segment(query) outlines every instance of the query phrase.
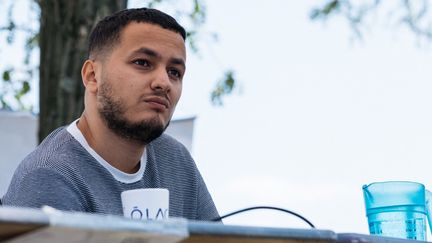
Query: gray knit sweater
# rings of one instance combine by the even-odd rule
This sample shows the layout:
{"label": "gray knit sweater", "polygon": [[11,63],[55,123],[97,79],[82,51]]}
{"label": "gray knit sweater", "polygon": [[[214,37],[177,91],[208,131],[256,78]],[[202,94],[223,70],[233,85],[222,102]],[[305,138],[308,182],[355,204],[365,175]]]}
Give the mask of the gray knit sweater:
{"label": "gray knit sweater", "polygon": [[127,184],[116,180],[109,171],[93,158],[65,128],[59,128],[52,133],[30,154],[24,159],[17,169],[7,192],[2,200],[4,205],[31,207],[40,207],[44,205],[48,205],[58,209],[65,210],[122,215],[122,208],[120,195],[122,191],[140,188],[167,188],[170,193],[170,217],[181,217],[198,220],[208,220],[218,217],[218,213],[204,182],[194,162],[189,153],[183,145],[167,135],[163,135],[147,145],[147,162],[143,178],[136,182]]}

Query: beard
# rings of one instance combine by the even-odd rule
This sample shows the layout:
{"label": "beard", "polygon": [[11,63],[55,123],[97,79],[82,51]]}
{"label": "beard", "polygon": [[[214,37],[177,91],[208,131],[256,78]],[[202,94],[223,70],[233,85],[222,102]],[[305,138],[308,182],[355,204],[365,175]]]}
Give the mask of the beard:
{"label": "beard", "polygon": [[144,120],[137,122],[133,122],[126,118],[126,113],[127,109],[125,108],[124,103],[121,99],[114,99],[111,85],[104,81],[102,82],[98,98],[99,104],[98,111],[109,129],[121,137],[130,140],[146,145],[161,135],[169,125],[169,122],[165,127],[157,117],[150,119]]}

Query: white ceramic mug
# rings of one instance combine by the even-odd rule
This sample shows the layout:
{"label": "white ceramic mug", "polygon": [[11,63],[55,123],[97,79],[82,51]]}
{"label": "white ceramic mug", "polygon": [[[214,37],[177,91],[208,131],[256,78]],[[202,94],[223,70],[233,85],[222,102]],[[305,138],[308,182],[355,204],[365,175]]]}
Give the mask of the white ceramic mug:
{"label": "white ceramic mug", "polygon": [[125,191],[121,193],[121,199],[123,207],[123,213],[125,217],[133,219],[146,220],[160,220],[167,219],[169,215],[169,191],[164,188],[146,188],[144,189],[137,189]]}

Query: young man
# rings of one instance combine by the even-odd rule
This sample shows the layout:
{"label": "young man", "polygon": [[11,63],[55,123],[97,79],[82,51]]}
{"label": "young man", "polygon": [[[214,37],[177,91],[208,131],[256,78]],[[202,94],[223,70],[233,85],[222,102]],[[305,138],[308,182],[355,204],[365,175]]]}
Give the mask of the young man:
{"label": "young man", "polygon": [[80,118],[68,126],[57,129],[46,138],[20,165],[15,173],[10,186],[2,201],[6,205],[37,207],[47,205],[63,210],[79,211],[122,215],[122,208],[120,196],[122,191],[140,188],[167,188],[170,193],[170,216],[201,220],[209,220],[218,217],[218,213],[201,176],[192,158],[183,145],[163,133],[169,123],[181,94],[186,59],[185,42],[185,30],[170,16],[157,10],[141,8],[124,10],[107,17],[100,21],[90,35],[89,48],[89,58],[82,66],[82,77],[85,88],[85,110]]}

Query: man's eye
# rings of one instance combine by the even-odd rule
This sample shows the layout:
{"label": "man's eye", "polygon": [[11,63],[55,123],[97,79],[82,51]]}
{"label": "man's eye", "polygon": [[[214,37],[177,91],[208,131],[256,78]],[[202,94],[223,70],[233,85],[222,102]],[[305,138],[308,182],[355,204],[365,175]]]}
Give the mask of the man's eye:
{"label": "man's eye", "polygon": [[181,78],[182,74],[181,76],[181,72],[175,69],[170,69],[169,71],[168,69],[168,74],[173,76],[177,78]]}
{"label": "man's eye", "polygon": [[133,62],[134,64],[147,67],[151,65],[150,64],[147,60],[143,59],[137,59],[139,60],[134,60]]}

